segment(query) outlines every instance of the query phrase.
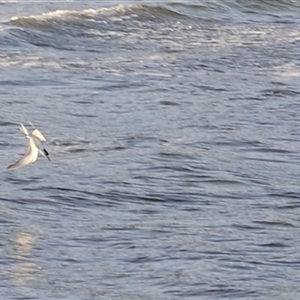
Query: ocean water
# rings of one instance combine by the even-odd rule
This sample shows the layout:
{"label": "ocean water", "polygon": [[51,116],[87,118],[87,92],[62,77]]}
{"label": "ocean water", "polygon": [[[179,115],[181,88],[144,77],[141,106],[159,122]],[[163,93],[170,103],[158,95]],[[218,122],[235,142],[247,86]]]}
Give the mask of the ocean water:
{"label": "ocean water", "polygon": [[[215,1],[8,1],[0,2],[0,159],[1,163],[0,216],[0,299],[273,299],[298,299],[300,294],[300,217],[299,156],[300,144],[300,82],[300,3],[291,0]],[[51,163],[42,157],[32,165],[9,173],[5,168],[26,153],[27,143],[18,127],[21,122],[30,128],[30,121],[48,138],[45,146],[51,157]]]}

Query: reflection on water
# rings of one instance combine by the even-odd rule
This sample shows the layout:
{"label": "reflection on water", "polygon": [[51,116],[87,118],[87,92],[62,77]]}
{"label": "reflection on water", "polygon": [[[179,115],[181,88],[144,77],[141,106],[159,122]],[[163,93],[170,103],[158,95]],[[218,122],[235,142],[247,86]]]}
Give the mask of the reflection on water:
{"label": "reflection on water", "polygon": [[34,236],[28,233],[24,232],[20,232],[15,237],[11,239],[11,248],[13,264],[10,270],[10,279],[13,284],[20,286],[25,287],[28,282],[34,279],[35,275],[37,272],[36,264],[32,261],[31,257],[32,253],[32,250],[35,240]]}

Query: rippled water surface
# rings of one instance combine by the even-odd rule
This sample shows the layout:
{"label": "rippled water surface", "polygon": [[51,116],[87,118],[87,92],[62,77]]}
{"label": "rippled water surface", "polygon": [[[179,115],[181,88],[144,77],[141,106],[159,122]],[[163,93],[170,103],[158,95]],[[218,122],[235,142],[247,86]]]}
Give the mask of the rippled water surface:
{"label": "rippled water surface", "polygon": [[[300,262],[300,223],[299,152],[300,148],[299,85],[300,7],[297,1],[251,1],[245,4],[240,1],[202,1],[200,5],[192,1],[112,1],[24,2],[1,1],[0,22],[0,131],[0,158],[2,164],[0,198],[0,299],[295,299],[299,298]],[[9,173],[5,168],[26,153],[27,142],[18,128],[20,122],[30,127],[30,121],[48,138],[45,146],[52,160],[50,164],[42,157],[34,164]]]}

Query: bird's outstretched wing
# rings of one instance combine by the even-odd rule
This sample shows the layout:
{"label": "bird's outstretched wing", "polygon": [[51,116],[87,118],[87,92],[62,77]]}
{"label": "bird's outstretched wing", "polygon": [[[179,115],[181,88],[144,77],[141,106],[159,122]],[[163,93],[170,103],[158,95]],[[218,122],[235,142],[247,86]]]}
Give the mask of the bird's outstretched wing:
{"label": "bird's outstretched wing", "polygon": [[20,129],[24,134],[25,136],[29,136],[29,133],[25,126],[21,123],[20,125]]}
{"label": "bird's outstretched wing", "polygon": [[27,153],[20,159],[15,163],[7,167],[7,170],[14,170],[23,167],[32,163],[36,161],[38,156],[38,148],[34,147],[33,146],[33,141],[31,140],[29,140],[29,145]]}
{"label": "bird's outstretched wing", "polygon": [[36,129],[32,132],[32,136],[33,135],[39,139],[39,140],[43,142],[47,140],[46,139],[38,129]]}

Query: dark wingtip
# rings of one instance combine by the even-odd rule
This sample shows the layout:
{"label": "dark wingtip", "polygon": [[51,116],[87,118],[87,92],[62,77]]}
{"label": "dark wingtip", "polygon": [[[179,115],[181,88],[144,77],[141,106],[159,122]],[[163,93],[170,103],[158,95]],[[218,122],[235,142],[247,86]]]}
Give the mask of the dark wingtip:
{"label": "dark wingtip", "polygon": [[51,162],[48,151],[44,148],[45,149],[43,149],[46,156],[49,162]]}

